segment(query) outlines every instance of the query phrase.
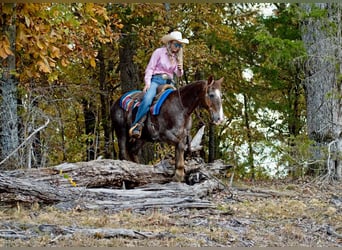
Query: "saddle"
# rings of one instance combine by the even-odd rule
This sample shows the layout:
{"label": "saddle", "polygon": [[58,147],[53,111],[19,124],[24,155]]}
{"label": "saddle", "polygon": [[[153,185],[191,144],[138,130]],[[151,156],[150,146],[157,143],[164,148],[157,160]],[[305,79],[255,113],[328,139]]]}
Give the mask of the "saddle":
{"label": "saddle", "polygon": [[[138,90],[133,90],[123,95],[120,99],[120,107],[124,109],[126,111],[132,110],[140,105],[141,102],[143,98],[144,94],[142,91]],[[162,103],[166,98],[169,93],[176,89],[173,85],[169,84],[166,84],[158,86],[156,96],[155,96],[151,106],[151,110],[155,110],[153,112],[154,115],[158,114]],[[161,98],[165,92],[166,96],[163,97],[165,98]],[[161,103],[158,103],[159,100],[161,100]],[[157,106],[155,105],[158,104]]]}

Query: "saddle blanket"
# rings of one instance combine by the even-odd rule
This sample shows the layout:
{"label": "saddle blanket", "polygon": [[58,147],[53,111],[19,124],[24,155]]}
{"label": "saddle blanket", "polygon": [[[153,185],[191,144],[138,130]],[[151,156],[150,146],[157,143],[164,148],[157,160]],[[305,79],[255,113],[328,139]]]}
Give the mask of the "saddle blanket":
{"label": "saddle blanket", "polygon": [[140,101],[139,100],[134,98],[135,95],[141,92],[140,90],[133,90],[126,93],[120,98],[120,102],[119,103],[121,108],[122,108],[126,111],[128,111],[130,109],[134,109],[134,108],[139,106],[140,105]]}
{"label": "saddle blanket", "polygon": [[162,105],[169,95],[171,93],[175,90],[173,89],[166,89],[161,95],[159,99],[157,101],[152,107],[151,110],[152,108],[152,114],[154,115],[158,115],[160,113],[160,109],[162,106]]}
{"label": "saddle blanket", "polygon": [[[135,96],[142,91],[138,90],[134,90],[129,92],[128,92],[121,97],[120,100],[120,107],[127,111],[134,108],[139,106],[140,104],[140,100],[136,99]],[[169,95],[171,93],[175,90],[173,89],[167,89],[161,94],[159,98],[154,105],[152,105],[151,109],[150,109],[153,115],[157,115],[160,113],[160,109],[162,106],[162,105],[166,99]]]}

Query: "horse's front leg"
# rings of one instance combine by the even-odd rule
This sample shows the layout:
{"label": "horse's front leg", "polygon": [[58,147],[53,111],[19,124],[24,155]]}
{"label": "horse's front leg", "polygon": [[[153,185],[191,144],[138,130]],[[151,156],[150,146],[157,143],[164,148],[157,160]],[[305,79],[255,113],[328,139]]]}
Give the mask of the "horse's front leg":
{"label": "horse's front leg", "polygon": [[176,159],[175,166],[175,173],[174,177],[173,177],[176,182],[183,182],[184,180],[185,172],[184,165],[184,151],[185,145],[183,141],[180,141],[175,147],[175,155]]}
{"label": "horse's front leg", "polygon": [[145,142],[139,139],[134,139],[133,141],[129,141],[129,144],[127,146],[128,154],[130,158],[131,161],[138,163],[140,163],[141,150]]}

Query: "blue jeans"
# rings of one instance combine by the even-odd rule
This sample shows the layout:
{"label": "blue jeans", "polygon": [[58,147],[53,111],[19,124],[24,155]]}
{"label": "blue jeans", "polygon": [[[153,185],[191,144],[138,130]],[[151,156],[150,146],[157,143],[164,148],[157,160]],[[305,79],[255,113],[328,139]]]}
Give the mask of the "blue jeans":
{"label": "blue jeans", "polygon": [[160,76],[154,76],[156,75],[152,76],[150,88],[147,90],[138,108],[138,110],[134,121],[132,125],[133,126],[141,120],[141,118],[145,116],[149,110],[154,98],[156,95],[158,86],[161,85],[163,85],[170,82],[170,80],[166,80],[164,79]]}

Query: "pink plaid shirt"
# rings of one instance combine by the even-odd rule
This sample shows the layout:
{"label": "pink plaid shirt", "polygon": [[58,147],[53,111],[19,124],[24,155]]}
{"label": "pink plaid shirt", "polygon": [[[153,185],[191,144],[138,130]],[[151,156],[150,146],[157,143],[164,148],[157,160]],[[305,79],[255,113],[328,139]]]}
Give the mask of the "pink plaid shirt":
{"label": "pink plaid shirt", "polygon": [[168,56],[166,47],[162,47],[155,50],[152,55],[145,71],[145,75],[144,79],[146,85],[150,86],[151,82],[152,75],[159,74],[165,74],[165,73],[171,78],[169,79],[173,79],[173,74],[175,73],[178,77],[183,75],[183,70],[178,70],[177,65],[177,63],[173,64],[171,62]]}

